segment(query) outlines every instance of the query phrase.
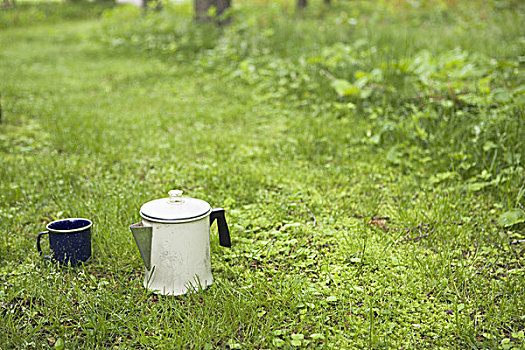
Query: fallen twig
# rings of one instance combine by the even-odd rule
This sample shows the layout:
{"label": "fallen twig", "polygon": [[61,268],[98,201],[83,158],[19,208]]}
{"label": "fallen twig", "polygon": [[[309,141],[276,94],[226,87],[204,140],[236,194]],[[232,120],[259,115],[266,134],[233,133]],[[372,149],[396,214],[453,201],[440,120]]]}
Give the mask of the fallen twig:
{"label": "fallen twig", "polygon": [[372,225],[382,228],[385,232],[389,230],[389,229],[386,225],[386,223],[389,218],[387,217],[374,217],[376,216],[372,217],[370,221],[367,222],[369,223],[367,224]]}
{"label": "fallen twig", "polygon": [[314,227],[317,227],[317,221],[315,215],[313,213],[305,203],[305,206],[307,210],[313,218],[314,222]]}
{"label": "fallen twig", "polygon": [[[428,224],[422,224],[408,230],[404,238],[397,243],[399,243],[409,241],[417,242],[421,240],[422,238],[426,238],[427,237],[435,231],[435,227],[433,225],[432,228],[429,233],[429,231],[423,226],[428,226]],[[421,234],[417,237],[413,237],[411,238],[410,239],[409,234],[414,231],[416,230]],[[426,232],[425,233],[424,235],[422,231]]]}
{"label": "fallen twig", "polygon": [[253,263],[252,264],[251,262],[250,267],[255,268],[267,268],[277,270],[279,270],[279,267],[275,266],[271,266],[261,265]]}

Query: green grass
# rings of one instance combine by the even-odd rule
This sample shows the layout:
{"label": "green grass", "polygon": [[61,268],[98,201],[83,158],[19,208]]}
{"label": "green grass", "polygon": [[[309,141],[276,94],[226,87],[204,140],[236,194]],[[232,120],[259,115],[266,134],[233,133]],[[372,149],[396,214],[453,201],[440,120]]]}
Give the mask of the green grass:
{"label": "green grass", "polygon": [[[305,13],[296,14],[290,4],[238,1],[231,26],[223,29],[192,24],[190,5],[167,6],[162,13],[143,16],[138,8],[120,7],[98,16],[104,5],[86,15],[85,4],[44,4],[52,9],[38,22],[16,22],[13,18],[26,18],[41,5],[26,6],[0,13],[0,86],[2,109],[0,132],[0,348],[254,348],[375,348],[524,347],[525,318],[523,291],[525,285],[523,244],[508,244],[524,238],[524,224],[498,226],[500,214],[525,206],[523,103],[523,4],[511,1],[461,4],[421,1],[419,8],[400,2],[335,2],[331,10],[314,2]],[[212,230],[212,269],[216,283],[206,291],[179,297],[155,296],[142,288],[143,266],[128,226],[140,219],[138,209],[146,201],[167,196],[167,191],[177,188],[226,210],[233,242],[232,250],[219,247],[215,226]],[[81,268],[58,267],[37,256],[35,238],[52,219],[85,216],[93,221],[93,260]],[[428,73],[433,84],[424,84]]]}
{"label": "green grass", "polygon": [[62,22],[65,20],[79,20],[92,18],[96,16],[100,16],[104,11],[115,6],[111,1],[87,2],[82,1],[77,2],[73,5],[61,0],[53,0],[49,1],[33,0],[28,1],[24,0],[16,0],[14,6],[10,0],[0,8],[0,29],[18,27],[32,27],[39,24]]}

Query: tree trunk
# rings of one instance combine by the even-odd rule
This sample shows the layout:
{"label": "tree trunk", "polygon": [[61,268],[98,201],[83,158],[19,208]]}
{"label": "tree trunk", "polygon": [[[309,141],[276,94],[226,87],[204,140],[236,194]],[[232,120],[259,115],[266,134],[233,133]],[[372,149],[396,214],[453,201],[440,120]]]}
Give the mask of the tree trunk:
{"label": "tree trunk", "polygon": [[297,4],[296,5],[297,9],[302,9],[306,7],[307,5],[307,0],[297,0]]}
{"label": "tree trunk", "polygon": [[15,0],[2,0],[2,4],[1,8],[4,9],[10,8],[11,7],[15,5]]}
{"label": "tree trunk", "polygon": [[331,3],[331,0],[324,0],[324,3],[328,5],[332,4]]}
{"label": "tree trunk", "polygon": [[[214,18],[210,15],[210,11],[213,7],[215,8],[214,12],[214,16],[219,18],[225,11],[231,7],[231,0],[194,0],[194,5],[196,20],[204,22],[212,20]],[[222,24],[227,21],[218,19],[217,23]]]}

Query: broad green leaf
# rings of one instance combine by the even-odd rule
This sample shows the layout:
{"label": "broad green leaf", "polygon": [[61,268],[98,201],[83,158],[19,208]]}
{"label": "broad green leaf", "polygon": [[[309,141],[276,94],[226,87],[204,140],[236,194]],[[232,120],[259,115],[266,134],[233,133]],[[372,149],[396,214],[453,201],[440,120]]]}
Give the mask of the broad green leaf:
{"label": "broad green leaf", "polygon": [[346,80],[342,79],[337,79],[333,81],[332,82],[332,86],[335,90],[339,96],[348,96],[355,95],[359,94],[360,90],[360,89],[352,84]]}
{"label": "broad green leaf", "polygon": [[64,341],[62,338],[58,338],[54,346],[55,349],[58,350],[63,350],[65,346],[65,342]]}
{"label": "broad green leaf", "polygon": [[443,172],[432,176],[429,180],[429,182],[432,184],[436,184],[445,181],[445,180],[454,179],[455,175],[455,173],[453,172]]}
{"label": "broad green leaf", "polygon": [[496,144],[493,142],[489,140],[490,141],[485,142],[485,144],[483,146],[483,150],[486,152],[493,148],[496,148]]}
{"label": "broad green leaf", "polygon": [[208,16],[211,17],[215,17],[217,14],[217,10],[216,6],[211,6],[208,10]]}
{"label": "broad green leaf", "polygon": [[272,341],[273,345],[276,347],[282,347],[284,344],[285,343],[284,340],[278,338],[274,338]]}
{"label": "broad green leaf", "polygon": [[363,71],[359,70],[354,73],[354,77],[357,79],[360,79],[364,77],[368,77],[370,74],[370,73]]}
{"label": "broad green leaf", "polygon": [[513,338],[515,338],[523,340],[525,337],[524,331],[522,330],[523,331],[516,332],[512,332],[512,334],[511,334]]}
{"label": "broad green leaf", "polygon": [[490,182],[472,182],[474,183],[469,183],[466,187],[467,191],[472,192],[476,192],[481,190],[488,186],[492,185],[491,184]]}
{"label": "broad green leaf", "polygon": [[497,221],[498,225],[505,227],[513,226],[514,225],[525,222],[525,213],[523,210],[519,209],[515,208],[517,209],[513,209],[501,214]]}
{"label": "broad green leaf", "polygon": [[302,341],[300,340],[295,340],[295,339],[291,341],[291,345],[295,347],[300,347],[302,345]]}
{"label": "broad green leaf", "polygon": [[289,331],[286,329],[280,329],[273,331],[273,334],[276,336],[283,335],[287,333]]}
{"label": "broad green leaf", "polygon": [[320,333],[314,333],[310,335],[310,338],[315,339],[325,339],[324,335]]}

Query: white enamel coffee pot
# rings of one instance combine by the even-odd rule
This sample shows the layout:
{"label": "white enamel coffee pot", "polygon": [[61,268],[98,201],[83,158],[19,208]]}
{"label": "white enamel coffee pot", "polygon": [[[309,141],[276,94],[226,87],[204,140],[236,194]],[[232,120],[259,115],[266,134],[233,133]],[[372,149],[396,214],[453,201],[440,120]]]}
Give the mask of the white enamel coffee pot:
{"label": "white enamel coffee pot", "polygon": [[168,198],[157,199],[146,203],[140,208],[141,222],[130,226],[133,235],[146,268],[144,286],[148,289],[163,295],[180,295],[192,290],[203,289],[211,285],[213,281],[210,258],[210,226],[217,219],[219,235],[219,242],[221,246],[231,247],[230,236],[223,209],[214,209],[205,201],[188,197],[182,197],[182,190],[171,190]]}

